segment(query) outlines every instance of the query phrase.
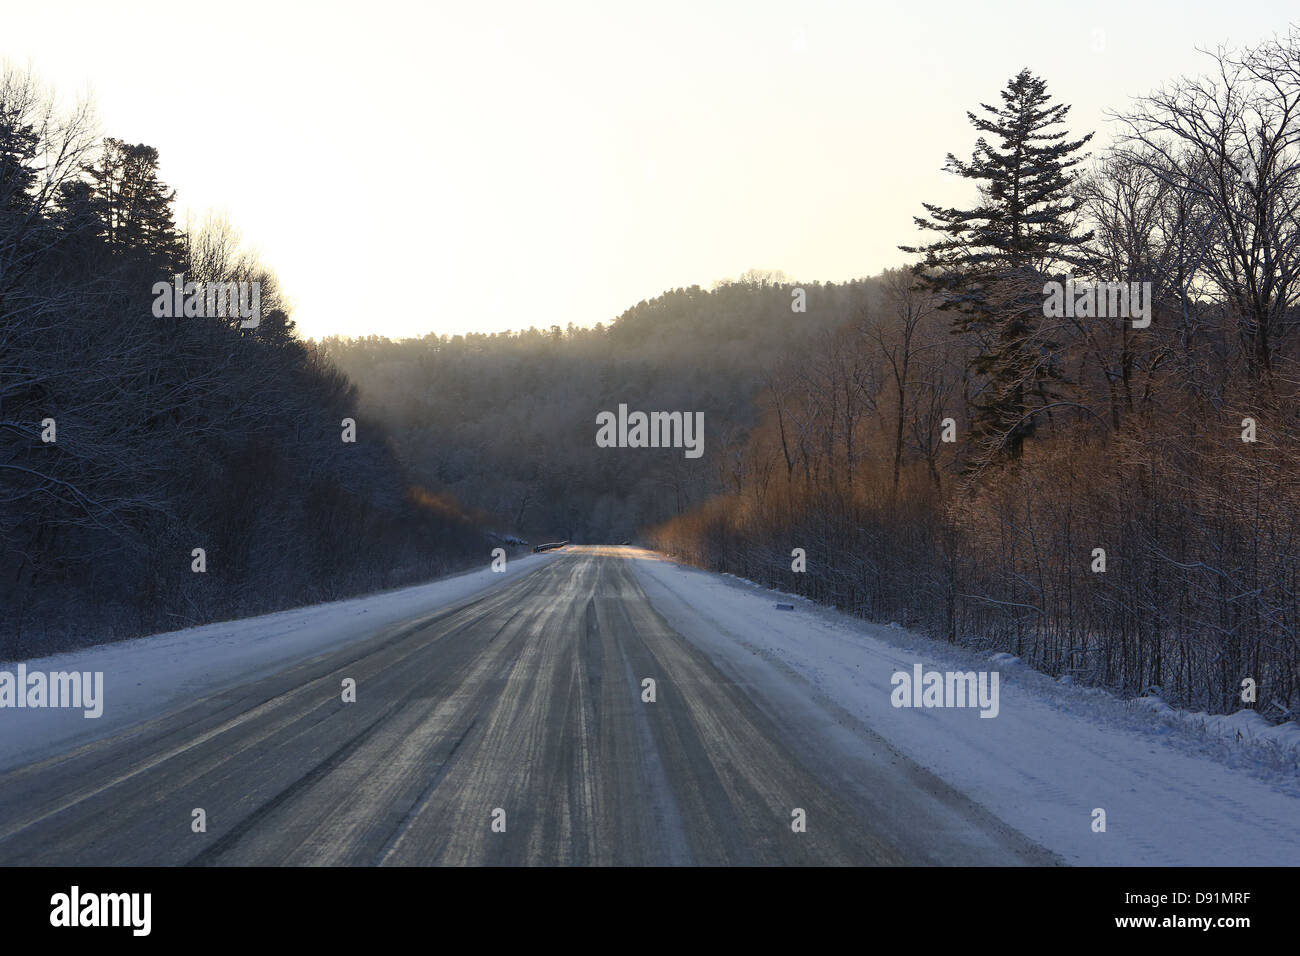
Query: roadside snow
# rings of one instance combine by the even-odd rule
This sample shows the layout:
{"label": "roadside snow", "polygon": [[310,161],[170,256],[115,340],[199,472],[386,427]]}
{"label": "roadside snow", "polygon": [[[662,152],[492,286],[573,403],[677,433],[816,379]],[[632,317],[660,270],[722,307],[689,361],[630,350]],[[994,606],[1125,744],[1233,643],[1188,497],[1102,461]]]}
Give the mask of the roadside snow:
{"label": "roadside snow", "polygon": [[[1072,686],[1029,669],[1011,655],[969,652],[892,627],[880,627],[749,582],[676,564],[651,552],[637,551],[635,564],[648,596],[666,618],[707,653],[735,660],[757,654],[785,665],[900,751],[1036,842],[1076,865],[1300,865],[1300,781],[1285,766],[1300,733],[1294,723],[1271,729],[1256,713],[1217,717],[1178,713],[1151,698],[1129,704],[1102,690]],[[981,719],[976,708],[895,708],[891,703],[892,675],[920,664],[928,671],[996,670],[1000,675],[1000,712],[995,719]],[[1106,810],[1106,832],[1093,832],[1093,810]],[[795,604],[795,613],[774,611],[774,595]],[[685,621],[682,604],[701,624]],[[1267,748],[1238,745],[1238,741],[1269,744]]]}
{"label": "roadside snow", "polygon": [[[510,558],[505,572],[492,572],[489,567],[422,584],[356,598],[175,631],[24,661],[27,671],[98,671],[104,674],[104,709],[102,717],[86,719],[81,709],[0,709],[0,770],[98,739],[168,710],[171,705],[273,673],[288,664],[328,651],[350,641],[361,641],[390,626],[436,612],[473,597],[492,586],[531,572],[561,552]],[[14,672],[17,664],[0,662],[0,670]]]}

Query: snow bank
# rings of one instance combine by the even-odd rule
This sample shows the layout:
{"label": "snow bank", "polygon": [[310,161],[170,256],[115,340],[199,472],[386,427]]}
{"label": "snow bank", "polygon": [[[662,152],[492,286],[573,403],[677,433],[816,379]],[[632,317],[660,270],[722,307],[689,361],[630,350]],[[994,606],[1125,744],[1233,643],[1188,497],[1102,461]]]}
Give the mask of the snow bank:
{"label": "snow bank", "polygon": [[1192,729],[1244,747],[1265,745],[1280,754],[1295,754],[1295,759],[1300,760],[1300,725],[1293,721],[1273,726],[1256,711],[1244,709],[1229,715],[1213,715],[1203,712],[1178,711],[1157,696],[1149,695],[1133,699],[1132,703],[1163,719],[1166,723]]}

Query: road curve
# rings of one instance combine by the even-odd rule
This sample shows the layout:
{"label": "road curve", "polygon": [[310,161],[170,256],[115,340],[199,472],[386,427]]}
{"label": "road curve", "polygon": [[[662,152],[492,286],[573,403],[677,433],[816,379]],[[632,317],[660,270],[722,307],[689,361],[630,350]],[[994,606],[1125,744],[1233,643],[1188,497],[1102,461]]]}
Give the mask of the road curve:
{"label": "road curve", "polygon": [[[843,729],[841,717],[806,703],[813,721],[712,659],[668,626],[637,582],[630,551],[572,548],[537,570],[447,609],[193,703],[103,740],[0,774],[0,865],[232,865],[1043,864],[1056,860],[861,729],[852,729],[852,746],[832,745],[822,723]],[[341,699],[344,679],[356,681],[356,702]],[[654,679],[656,700],[643,701],[643,679]],[[207,829],[194,832],[194,810],[203,809]],[[791,826],[802,809],[804,832]]]}

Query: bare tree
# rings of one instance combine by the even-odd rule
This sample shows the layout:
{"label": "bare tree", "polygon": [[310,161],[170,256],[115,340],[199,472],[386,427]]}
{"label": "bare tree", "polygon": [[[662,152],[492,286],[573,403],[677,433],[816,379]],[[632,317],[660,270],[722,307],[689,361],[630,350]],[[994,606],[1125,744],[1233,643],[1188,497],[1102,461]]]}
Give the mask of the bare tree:
{"label": "bare tree", "polygon": [[1209,54],[1215,70],[1208,78],[1184,78],[1138,101],[1131,110],[1113,115],[1123,124],[1121,156],[1128,162],[1149,172],[1167,187],[1204,206],[1208,213],[1204,231],[1188,237],[1202,241],[1204,256],[1198,256],[1202,277],[1236,319],[1243,348],[1253,374],[1267,382],[1272,378],[1274,350],[1285,317],[1300,295],[1300,156],[1300,37],[1294,32],[1289,37],[1235,55],[1221,48]]}

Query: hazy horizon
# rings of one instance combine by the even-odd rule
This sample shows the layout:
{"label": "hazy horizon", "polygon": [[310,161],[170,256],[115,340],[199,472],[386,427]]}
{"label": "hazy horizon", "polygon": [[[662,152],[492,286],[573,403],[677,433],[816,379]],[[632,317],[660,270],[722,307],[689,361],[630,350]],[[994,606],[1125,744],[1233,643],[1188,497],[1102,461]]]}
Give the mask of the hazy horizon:
{"label": "hazy horizon", "polygon": [[[14,10],[0,55],[32,69],[66,101],[92,90],[102,134],[157,147],[163,179],[178,191],[178,220],[224,213],[283,283],[302,337],[381,333],[394,337],[607,323],[638,302],[674,288],[711,284],[755,268],[778,270],[799,281],[846,281],[901,264],[922,202],[968,201],[972,188],[941,170],[946,152],[967,156],[975,141],[965,113],[990,100],[1022,66],[1043,75],[1055,100],[1071,105],[1070,132],[1096,131],[1094,155],[1110,142],[1103,112],[1208,64],[1195,48],[1256,43],[1285,29],[1294,11],[1279,2],[1230,10],[1212,3],[1132,5],[1106,0],[1079,18],[1064,4],[1015,3],[992,13],[954,2],[925,13],[906,4],[809,4],[793,15],[770,4],[662,5],[653,12],[570,3],[544,11],[513,4],[473,10],[379,2],[360,12],[322,3],[310,15],[240,0],[223,8],[220,23],[199,11],[141,2],[138,16],[110,18],[75,36],[60,27],[70,18],[97,17],[91,3]],[[157,83],[157,57],[124,55],[141,20],[167,24],[163,42],[187,68],[174,83]],[[410,302],[400,319],[389,302],[381,329],[368,306],[378,296]],[[1076,24],[1045,49],[1037,27],[1054,18]]]}

